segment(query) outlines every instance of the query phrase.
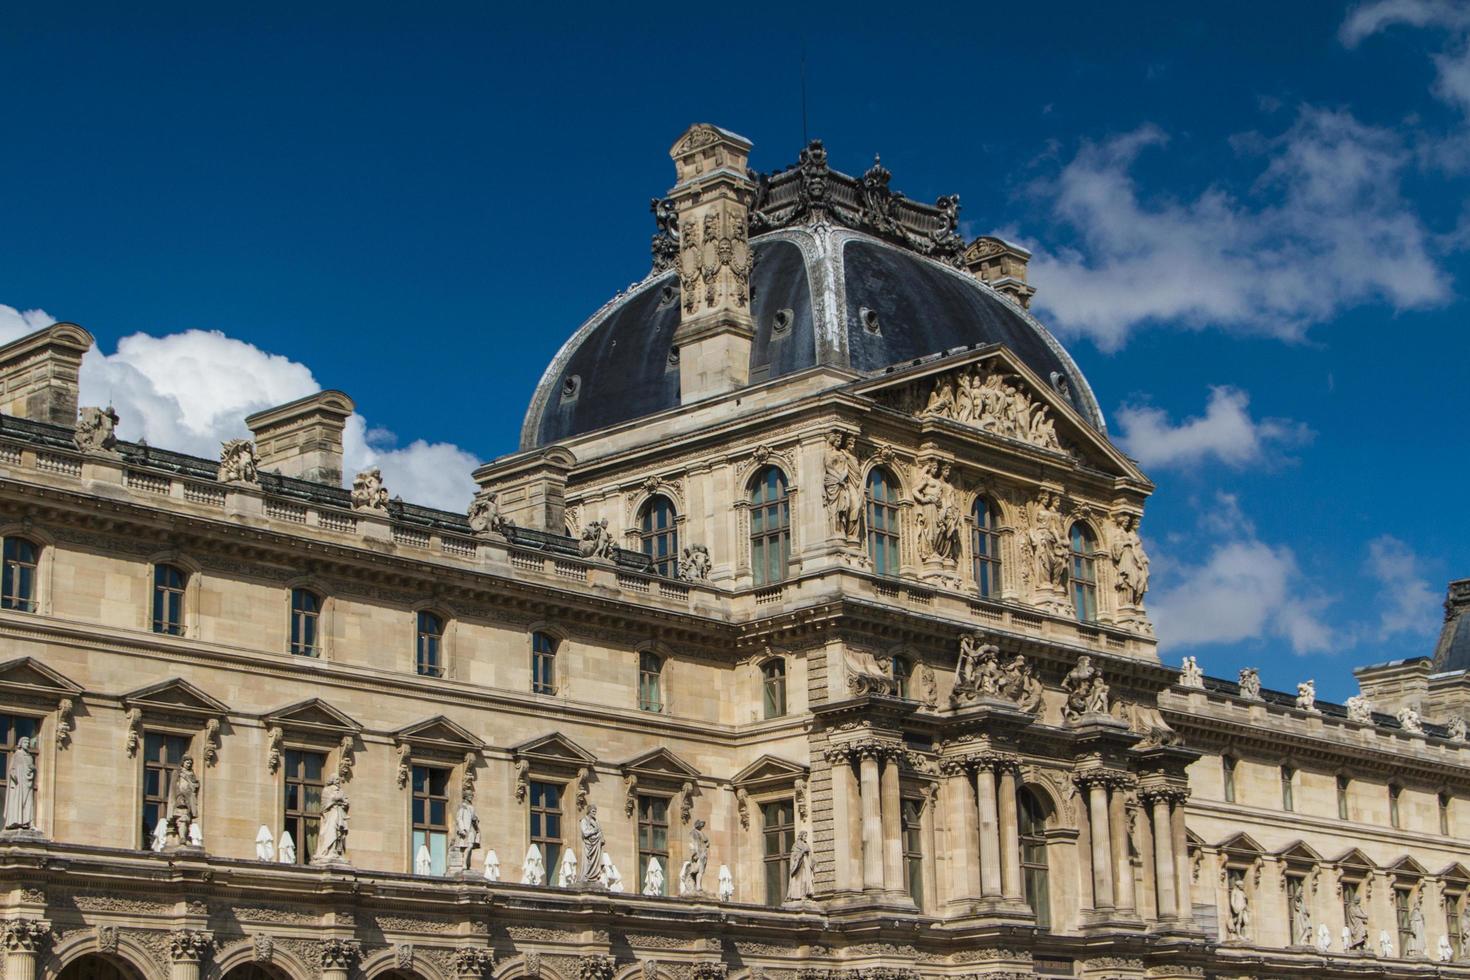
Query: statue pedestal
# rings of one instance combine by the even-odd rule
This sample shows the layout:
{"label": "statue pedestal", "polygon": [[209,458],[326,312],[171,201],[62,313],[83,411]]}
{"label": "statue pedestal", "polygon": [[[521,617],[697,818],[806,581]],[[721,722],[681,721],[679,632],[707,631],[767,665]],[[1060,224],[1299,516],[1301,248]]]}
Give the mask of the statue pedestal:
{"label": "statue pedestal", "polygon": [[314,858],[310,863],[311,867],[325,870],[346,871],[350,872],[355,870],[354,866],[344,859],[340,858],[321,860]]}
{"label": "statue pedestal", "polygon": [[170,855],[193,856],[204,856],[206,852],[203,846],[181,843],[177,844],[165,844],[159,853]]}
{"label": "statue pedestal", "polygon": [[0,843],[36,842],[48,840],[40,830],[33,828],[14,828],[0,831]]}
{"label": "statue pedestal", "polygon": [[922,561],[921,578],[927,582],[943,587],[956,588],[960,587],[960,581],[957,571],[957,562],[953,559],[948,559],[930,556]]}

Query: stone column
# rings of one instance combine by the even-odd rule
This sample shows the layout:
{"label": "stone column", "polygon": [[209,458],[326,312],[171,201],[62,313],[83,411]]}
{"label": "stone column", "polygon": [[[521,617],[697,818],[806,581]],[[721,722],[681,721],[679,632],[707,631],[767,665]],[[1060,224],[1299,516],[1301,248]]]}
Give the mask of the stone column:
{"label": "stone column", "polygon": [[855,848],[852,831],[859,802],[856,781],[852,766],[851,751],[846,746],[827,749],[826,757],[831,767],[833,810],[833,837],[835,882],[834,887],[839,891],[857,890],[861,885],[857,869],[857,851],[860,847]]}
{"label": "stone column", "polygon": [[884,883],[886,890],[897,893],[905,893],[904,885],[900,788],[898,756],[899,752],[896,748],[886,753],[882,763],[880,812],[883,847]]}
{"label": "stone column", "polygon": [[1111,834],[1109,826],[1108,791],[1106,784],[1100,779],[1094,778],[1086,784],[1089,801],[1089,828],[1091,847],[1092,874],[1095,910],[1113,909],[1113,879],[1110,849]]}
{"label": "stone column", "polygon": [[212,936],[206,932],[194,930],[179,930],[172,933],[169,938],[170,980],[199,980],[201,972],[201,965],[212,949],[214,944]]}
{"label": "stone column", "polygon": [[983,898],[999,898],[1001,894],[1000,844],[995,772],[991,761],[983,756],[976,769],[977,801],[978,805],[981,893]]}
{"label": "stone column", "polygon": [[50,926],[46,921],[30,919],[13,919],[5,922],[0,929],[5,943],[5,980],[36,980],[38,973],[38,962],[41,951],[50,934]]}
{"label": "stone column", "polygon": [[1120,785],[1110,788],[1109,814],[1111,833],[1111,851],[1114,868],[1114,906],[1120,913],[1132,914],[1136,908],[1134,890],[1133,873],[1129,850],[1129,839],[1125,789]]}
{"label": "stone column", "polygon": [[942,770],[946,778],[946,790],[948,798],[948,853],[951,871],[949,900],[954,901],[970,901],[979,895],[978,863],[975,859],[977,838],[975,826],[976,808],[968,768],[962,760],[953,759],[942,762]]}
{"label": "stone column", "polygon": [[1153,817],[1153,841],[1158,918],[1162,920],[1175,918],[1177,914],[1175,891],[1175,879],[1176,871],[1173,853],[1169,799],[1162,793],[1155,793],[1150,797]]}
{"label": "stone column", "polygon": [[360,945],[357,941],[334,938],[329,938],[323,941],[320,953],[321,973],[321,980],[347,980],[353,966],[360,954]]}
{"label": "stone column", "polygon": [[936,830],[939,783],[927,783],[924,788],[922,801],[921,822],[925,860],[924,895],[924,907],[930,911],[938,909],[938,881],[939,853]]}
{"label": "stone column", "polygon": [[879,757],[882,749],[876,745],[860,746],[860,788],[862,813],[863,875],[863,888],[882,890],[884,882],[883,865],[883,848],[880,800],[880,770]]}
{"label": "stone column", "polygon": [[1000,777],[999,817],[1000,821],[1000,844],[1003,872],[1002,892],[1005,899],[1021,903],[1023,895],[1017,792],[1017,781],[1016,763],[1010,762],[1003,766]]}
{"label": "stone column", "polygon": [[1187,791],[1180,789],[1170,799],[1170,830],[1176,892],[1177,914],[1180,921],[1187,923],[1193,921],[1192,875],[1188,853],[1184,810]]}

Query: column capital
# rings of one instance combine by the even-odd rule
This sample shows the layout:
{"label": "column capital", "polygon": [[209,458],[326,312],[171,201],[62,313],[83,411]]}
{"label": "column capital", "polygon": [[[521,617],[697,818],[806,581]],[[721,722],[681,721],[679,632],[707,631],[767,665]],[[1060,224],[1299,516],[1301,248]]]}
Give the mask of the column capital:
{"label": "column capital", "polygon": [[1020,757],[1013,753],[994,750],[987,750],[969,754],[965,758],[969,765],[976,770],[984,768],[993,769],[999,774],[1009,771],[1018,775],[1020,771]]}
{"label": "column capital", "polygon": [[15,952],[38,952],[50,936],[51,928],[47,921],[34,919],[14,919],[5,922],[2,927],[5,950]]}
{"label": "column capital", "polygon": [[200,963],[212,952],[215,944],[212,934],[205,931],[184,929],[172,932],[169,937],[169,956],[172,963]]}
{"label": "column capital", "polygon": [[348,939],[330,938],[323,941],[320,951],[320,962],[323,969],[350,970],[360,956],[361,948],[359,941]]}
{"label": "column capital", "polygon": [[829,765],[836,766],[853,762],[858,756],[852,744],[843,744],[826,747],[824,756]]}
{"label": "column capital", "polygon": [[1095,786],[1101,786],[1105,788],[1128,790],[1137,787],[1137,778],[1132,774],[1124,771],[1111,769],[1090,769],[1074,773],[1074,781],[1081,788],[1085,790]]}
{"label": "column capital", "polygon": [[1187,786],[1165,785],[1144,785],[1139,788],[1138,796],[1143,804],[1150,804],[1161,801],[1177,805],[1185,803],[1192,793]]}
{"label": "column capital", "polygon": [[872,758],[881,761],[902,761],[906,755],[906,749],[901,743],[877,737],[868,737],[848,743],[847,747],[858,760]]}

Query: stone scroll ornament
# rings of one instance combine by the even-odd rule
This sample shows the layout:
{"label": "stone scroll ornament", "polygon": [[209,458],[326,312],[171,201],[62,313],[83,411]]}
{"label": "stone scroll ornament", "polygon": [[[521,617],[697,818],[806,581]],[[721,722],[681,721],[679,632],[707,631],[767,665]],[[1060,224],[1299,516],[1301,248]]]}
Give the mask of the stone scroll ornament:
{"label": "stone scroll ornament", "polygon": [[920,415],[947,419],[1007,438],[1014,439],[1056,452],[1063,451],[1047,404],[1033,398],[1013,377],[974,366],[942,376],[933,383]]}
{"label": "stone scroll ornament", "polygon": [[952,705],[958,706],[984,700],[1007,703],[1026,713],[1034,713],[1041,707],[1043,687],[1035,672],[1034,665],[1019,653],[1003,663],[999,647],[983,643],[977,634],[962,634],[959,640],[959,654],[951,697]]}

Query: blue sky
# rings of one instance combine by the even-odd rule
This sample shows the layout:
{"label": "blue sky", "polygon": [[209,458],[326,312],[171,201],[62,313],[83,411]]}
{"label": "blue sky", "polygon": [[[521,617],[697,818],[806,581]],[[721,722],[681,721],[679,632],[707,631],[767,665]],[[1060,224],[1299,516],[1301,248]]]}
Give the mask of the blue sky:
{"label": "blue sky", "polygon": [[1032,246],[1036,305],[1088,373],[1118,438],[1159,484],[1142,528],[1156,558],[1152,601],[1167,662],[1192,652],[1215,675],[1258,664],[1271,687],[1314,676],[1324,698],[1355,693],[1350,666],[1431,652],[1445,579],[1469,574],[1465,497],[1470,140],[1470,3],[1388,0],[1368,4],[892,5],[660,7],[570,4],[510,12],[493,5],[145,5],[11,4],[0,18],[0,114],[10,138],[0,171],[0,340],[60,317],[84,324],[100,341],[83,379],[89,394],[118,402],[126,435],[208,454],[248,411],[323,387],[343,388],[357,400],[352,459],[379,461],[396,494],[462,506],[470,464],[514,449],[523,409],[546,361],[589,313],[648,269],[649,201],[672,183],[667,148],[690,122],[714,121],[754,140],[754,166],[768,170],[792,163],[803,139],[799,67],[806,58],[808,134],[825,139],[835,167],[858,173],[880,152],[897,188],[922,200],[959,192],[968,233],[1001,233]]}

